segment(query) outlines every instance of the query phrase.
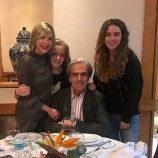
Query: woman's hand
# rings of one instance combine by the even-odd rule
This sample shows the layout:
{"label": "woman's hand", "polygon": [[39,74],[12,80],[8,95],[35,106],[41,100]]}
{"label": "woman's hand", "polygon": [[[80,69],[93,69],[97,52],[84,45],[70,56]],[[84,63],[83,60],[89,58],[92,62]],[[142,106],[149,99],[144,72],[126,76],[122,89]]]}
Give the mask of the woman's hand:
{"label": "woman's hand", "polygon": [[46,112],[47,112],[48,115],[55,120],[57,120],[59,117],[59,113],[56,109],[52,108],[48,107],[50,106],[44,105],[43,104],[42,110]]}
{"label": "woman's hand", "polygon": [[56,120],[59,118],[59,113],[56,109],[52,108],[50,108],[47,113],[48,113],[48,115],[52,118]]}
{"label": "woman's hand", "polygon": [[15,90],[15,94],[19,96],[26,96],[30,95],[30,86],[25,86],[27,85],[23,84],[21,85],[17,88]]}
{"label": "woman's hand", "polygon": [[121,129],[125,129],[129,128],[129,123],[126,123],[122,121],[120,123],[120,127]]}
{"label": "woman's hand", "polygon": [[96,87],[95,84],[91,83],[87,83],[88,90],[89,89],[93,91],[96,91]]}

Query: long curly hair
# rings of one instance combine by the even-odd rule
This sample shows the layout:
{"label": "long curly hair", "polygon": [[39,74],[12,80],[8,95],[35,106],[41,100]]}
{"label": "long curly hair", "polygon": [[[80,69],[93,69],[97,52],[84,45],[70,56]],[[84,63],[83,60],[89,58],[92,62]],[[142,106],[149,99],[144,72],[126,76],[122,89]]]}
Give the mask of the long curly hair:
{"label": "long curly hair", "polygon": [[[99,79],[103,82],[108,82],[110,78],[111,79],[115,80],[117,77],[121,76],[124,72],[125,66],[127,62],[128,58],[127,57],[130,50],[128,47],[128,43],[129,39],[128,40],[129,33],[126,26],[124,22],[119,19],[110,19],[106,21],[105,21],[102,26],[99,33],[95,50],[94,63],[95,72]],[[110,58],[110,52],[105,43],[105,37],[109,27],[109,26],[114,25],[120,28],[122,35],[121,41],[118,47],[116,48],[115,53],[114,59],[111,63]]]}

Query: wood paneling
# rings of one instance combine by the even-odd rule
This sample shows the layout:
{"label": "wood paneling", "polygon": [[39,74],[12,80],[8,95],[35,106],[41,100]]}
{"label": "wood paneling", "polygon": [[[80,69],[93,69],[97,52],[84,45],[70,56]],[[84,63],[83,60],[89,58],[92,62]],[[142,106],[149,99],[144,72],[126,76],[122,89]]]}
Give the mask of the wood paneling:
{"label": "wood paneling", "polygon": [[1,41],[1,27],[0,29],[0,81],[3,81],[3,73],[2,60],[2,54]]}
{"label": "wood paneling", "polygon": [[152,140],[151,142],[153,132],[152,131],[151,129],[153,129],[153,117],[154,119],[153,114],[153,112],[143,112],[142,110],[140,117],[140,123],[141,121],[140,128],[141,126],[140,131],[140,140],[148,144],[148,157],[151,157],[152,153]]}
{"label": "wood paneling", "polygon": [[[156,90],[155,91],[155,98],[158,99],[158,7],[157,8],[157,23],[156,34],[157,32],[156,37],[156,43],[155,41],[156,45],[156,49],[155,52],[156,50],[155,59],[155,66],[157,69],[157,71],[155,68],[155,74],[156,78],[155,83]],[[158,2],[157,1],[157,6],[158,6]]]}
{"label": "wood paneling", "polygon": [[141,116],[140,114],[141,119],[140,134],[140,139],[148,144],[148,157],[150,158],[152,154],[152,139],[153,135],[154,115],[155,107],[156,103],[155,98],[156,80],[157,58],[156,60],[157,54],[155,47],[156,49],[156,39],[157,19],[156,19],[158,15],[157,11],[158,9],[158,0],[145,0],[145,6],[144,25],[144,29],[142,58],[142,68],[144,83],[142,98],[142,102],[141,100],[140,105]]}
{"label": "wood paneling", "polygon": [[15,113],[15,105],[17,104],[13,103],[1,103],[0,106],[0,115],[6,115],[4,116],[9,115],[14,115]]}
{"label": "wood paneling", "polygon": [[155,100],[141,100],[140,102],[140,106],[139,107],[140,111],[147,112],[155,111]]}
{"label": "wood paneling", "polygon": [[0,88],[17,88],[18,86],[18,82],[0,82]]}
{"label": "wood paneling", "polygon": [[153,99],[153,84],[154,72],[155,54],[155,45],[156,25],[157,7],[157,0],[145,0],[145,8],[144,25],[143,43],[142,60],[142,68],[144,81],[144,85],[142,99]]}

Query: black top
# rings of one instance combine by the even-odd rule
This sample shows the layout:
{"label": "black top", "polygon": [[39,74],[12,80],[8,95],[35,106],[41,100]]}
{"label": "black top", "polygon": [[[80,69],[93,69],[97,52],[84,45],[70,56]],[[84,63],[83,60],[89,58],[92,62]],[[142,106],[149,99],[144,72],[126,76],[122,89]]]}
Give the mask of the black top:
{"label": "black top", "polygon": [[52,84],[51,90],[52,94],[56,93],[58,90],[68,87],[69,85],[68,75],[67,75],[66,71],[63,70],[60,74],[51,74],[53,75],[52,78],[53,79]]}
{"label": "black top", "polygon": [[142,92],[143,82],[142,76],[141,67],[140,63],[136,55],[131,51],[130,52],[128,56],[128,61],[123,75],[115,80],[110,79],[108,83],[104,83],[99,80],[96,75],[97,74],[94,74],[93,81],[97,88],[97,90],[101,91],[104,94],[105,98],[107,112],[114,114],[122,115],[122,121],[129,124],[131,116],[135,115],[139,113],[139,111],[138,107]]}
{"label": "black top", "polygon": [[16,113],[15,113],[17,124],[18,122],[18,127],[23,131],[38,131],[35,129],[40,128],[37,126],[41,126],[40,130],[44,130],[42,128],[41,118],[42,120],[44,118],[46,113],[41,110],[41,106],[43,106],[43,104],[50,105],[51,98],[52,94],[51,93],[51,89],[52,75],[49,63],[48,54],[42,55],[30,52],[31,53],[27,54],[21,58],[19,65],[18,74],[18,79],[19,85],[24,84],[31,87],[31,92],[29,96],[19,97],[16,107]]}

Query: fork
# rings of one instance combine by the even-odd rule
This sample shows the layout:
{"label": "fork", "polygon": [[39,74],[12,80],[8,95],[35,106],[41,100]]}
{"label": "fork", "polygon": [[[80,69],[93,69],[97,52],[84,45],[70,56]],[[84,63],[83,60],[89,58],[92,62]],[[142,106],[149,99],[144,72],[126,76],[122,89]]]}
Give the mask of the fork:
{"label": "fork", "polygon": [[93,147],[97,146],[98,148],[103,146],[103,145],[107,144],[111,142],[111,140],[106,140],[108,141],[99,142],[101,143],[90,145],[92,144],[86,144],[88,145],[85,144],[86,147]]}
{"label": "fork", "polygon": [[[107,149],[111,144],[111,140],[106,140],[108,141],[101,143],[103,144],[97,145],[98,147],[93,150],[92,150],[88,152],[85,153],[87,154],[91,153],[100,149]],[[108,144],[109,143],[108,147],[104,147],[105,144]],[[96,145],[95,144],[95,146],[96,146]]]}

